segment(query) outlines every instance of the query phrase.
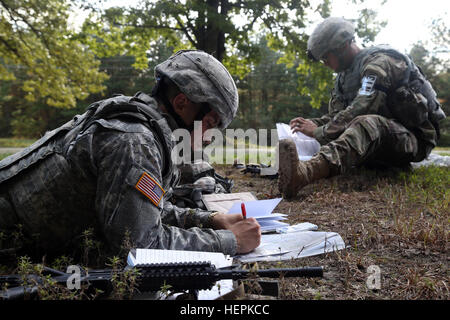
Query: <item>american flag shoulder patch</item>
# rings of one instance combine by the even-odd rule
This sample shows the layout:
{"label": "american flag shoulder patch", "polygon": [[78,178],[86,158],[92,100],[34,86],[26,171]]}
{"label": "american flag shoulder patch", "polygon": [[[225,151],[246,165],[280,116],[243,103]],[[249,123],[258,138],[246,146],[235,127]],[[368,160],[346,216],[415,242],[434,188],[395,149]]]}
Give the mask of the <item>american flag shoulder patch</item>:
{"label": "american flag shoulder patch", "polygon": [[139,179],[135,187],[138,190],[148,198],[152,201],[152,203],[158,206],[165,192],[164,190],[157,181],[148,174],[149,173],[144,172]]}

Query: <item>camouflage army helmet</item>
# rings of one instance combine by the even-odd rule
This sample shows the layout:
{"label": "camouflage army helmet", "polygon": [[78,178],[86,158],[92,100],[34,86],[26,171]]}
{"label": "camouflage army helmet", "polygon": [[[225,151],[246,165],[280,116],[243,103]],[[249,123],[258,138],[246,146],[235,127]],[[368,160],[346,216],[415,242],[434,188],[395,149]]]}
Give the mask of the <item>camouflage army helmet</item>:
{"label": "camouflage army helmet", "polygon": [[211,109],[217,112],[221,121],[219,127],[223,129],[227,127],[235,117],[238,107],[238,92],[235,83],[227,69],[216,59],[212,56],[202,51],[194,50],[181,50],[174,54],[167,60],[155,67],[155,73],[156,79],[161,75],[168,77],[193,103],[207,103]]}
{"label": "camouflage army helmet", "polygon": [[319,23],[310,36],[307,43],[307,51],[309,58],[318,61],[323,58],[326,53],[332,50],[340,48],[344,43],[354,37],[355,31],[353,24],[345,19],[337,17],[330,17]]}

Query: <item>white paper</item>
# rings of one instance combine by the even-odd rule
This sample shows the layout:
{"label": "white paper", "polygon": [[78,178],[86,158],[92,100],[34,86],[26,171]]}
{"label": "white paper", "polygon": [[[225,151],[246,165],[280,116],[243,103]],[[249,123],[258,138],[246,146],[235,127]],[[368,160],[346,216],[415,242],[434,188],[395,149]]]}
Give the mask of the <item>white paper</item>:
{"label": "white paper", "polygon": [[276,230],[280,228],[284,228],[289,226],[289,224],[288,223],[280,222],[276,220],[264,219],[259,219],[258,222],[260,225],[261,232],[262,231],[272,231]]}
{"label": "white paper", "polygon": [[[241,208],[241,204],[244,203],[246,208],[247,217],[255,217],[261,226],[261,230],[265,232],[269,232],[288,227],[290,225],[283,223],[277,223],[274,221],[285,220],[286,215],[278,213],[274,214],[271,214],[274,208],[278,205],[282,198],[263,200],[257,200],[255,196],[247,191],[242,193],[219,194],[203,195],[203,201],[208,210],[230,213],[242,213]],[[268,220],[264,223],[260,222],[263,220]]]}
{"label": "white paper", "polygon": [[295,142],[298,154],[300,160],[304,161],[308,160],[315,154],[319,151],[320,147],[320,143],[315,139],[304,134],[300,132],[293,133],[289,125],[282,123],[277,123],[276,126],[279,140],[286,139],[291,139]]}
{"label": "white paper", "polygon": [[310,256],[331,252],[345,248],[345,244],[339,234],[333,232],[299,231],[300,230],[309,229],[317,226],[307,223],[289,227],[285,229],[290,231],[279,234],[263,234],[261,238],[261,243],[259,247],[247,254],[233,257],[244,263],[260,261],[277,261]]}
{"label": "white paper", "polygon": [[246,218],[254,217],[260,225],[261,231],[266,233],[276,231],[279,229],[285,228],[289,226],[287,223],[279,222],[281,220],[285,220],[287,215],[278,213],[272,214],[273,209],[281,202],[282,198],[275,198],[277,199],[272,199],[251,201],[237,202],[233,204],[228,213],[241,213],[241,204],[244,203],[246,210]]}
{"label": "white paper", "polygon": [[[252,217],[256,218],[269,216],[282,199],[283,198],[277,198],[273,199],[261,200],[251,201],[247,201],[243,202],[246,210],[247,218]],[[229,213],[241,213],[241,202],[235,202],[228,212]]]}
{"label": "white paper", "polygon": [[303,222],[305,223],[300,223],[295,225],[287,226],[289,227],[278,230],[279,233],[284,233],[302,231],[314,231],[318,229],[318,226],[308,222]]}
{"label": "white paper", "polygon": [[260,216],[258,217],[258,221],[267,220],[286,220],[288,215],[286,214],[277,213],[273,213],[265,216]]}
{"label": "white paper", "polygon": [[220,212],[227,213],[234,203],[239,202],[239,203],[247,201],[254,201],[258,199],[251,193],[249,192],[243,192],[239,193],[235,193],[213,194],[205,194],[201,197],[207,209],[211,211],[216,211]]}
{"label": "white paper", "polygon": [[[136,266],[144,264],[159,263],[199,262],[203,262],[208,261],[217,268],[228,267],[232,265],[232,259],[230,256],[226,256],[222,253],[214,252],[186,251],[182,250],[143,249],[137,248],[135,257],[130,251],[127,261],[130,266]],[[198,294],[198,300],[212,300],[233,290],[233,282],[230,278],[226,280],[219,280],[211,290],[200,290]]]}
{"label": "white paper", "polygon": [[190,251],[180,250],[147,249],[141,249],[137,248],[136,251],[135,261],[135,265],[158,263],[166,263],[189,262],[201,262],[208,261],[217,266],[223,264],[226,259],[223,253],[213,252]]}

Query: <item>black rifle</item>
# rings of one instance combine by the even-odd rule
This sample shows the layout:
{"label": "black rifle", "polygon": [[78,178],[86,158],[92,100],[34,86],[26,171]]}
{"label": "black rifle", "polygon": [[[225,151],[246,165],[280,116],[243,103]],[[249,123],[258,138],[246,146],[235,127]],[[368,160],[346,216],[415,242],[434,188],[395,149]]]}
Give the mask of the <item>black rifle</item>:
{"label": "black rifle", "polygon": [[246,174],[246,173],[250,173],[253,177],[254,176],[260,175],[260,176],[261,177],[271,179],[277,179],[278,177],[278,172],[274,174],[270,175],[261,175],[261,168],[267,168],[271,167],[263,164],[249,164],[247,165],[246,165],[245,169],[241,170],[241,173]]}
{"label": "black rifle", "polygon": [[[288,277],[323,277],[323,267],[289,268],[283,268],[259,270],[226,269],[228,268],[217,269],[209,262],[193,262],[191,263],[175,263],[153,264],[140,265],[136,267],[138,273],[136,281],[137,289],[141,292],[155,292],[160,290],[165,287],[174,292],[189,290],[194,291],[198,290],[211,289],[217,281],[224,279],[231,279],[236,280],[245,279],[253,276],[273,278]],[[19,275],[8,275],[6,276],[0,276],[0,289],[8,283],[8,287],[5,291],[0,291],[0,299],[12,300],[13,299],[22,299],[26,296],[31,297],[37,296],[38,286],[23,286],[23,278]],[[114,270],[110,269],[102,270],[91,270],[87,273],[80,275],[79,281],[84,284],[88,284],[107,293],[112,289],[111,281]],[[51,275],[53,280],[57,283],[65,285],[73,279],[73,274],[66,273],[56,270],[50,268],[44,267],[43,275]],[[28,279],[33,279],[35,283],[40,283],[42,279],[34,275],[30,275]]]}

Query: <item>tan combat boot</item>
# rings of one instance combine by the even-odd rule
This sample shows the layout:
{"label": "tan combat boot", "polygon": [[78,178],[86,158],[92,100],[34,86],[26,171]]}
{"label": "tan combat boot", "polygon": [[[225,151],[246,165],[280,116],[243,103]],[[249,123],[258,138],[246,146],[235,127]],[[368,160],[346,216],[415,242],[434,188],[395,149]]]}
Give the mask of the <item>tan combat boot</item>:
{"label": "tan combat boot", "polygon": [[295,196],[301,188],[312,182],[329,176],[330,172],[328,161],[320,155],[314,156],[310,161],[300,161],[298,155],[295,143],[289,139],[280,140],[279,147],[279,178],[278,182],[279,186],[279,190],[285,198],[291,198]]}

